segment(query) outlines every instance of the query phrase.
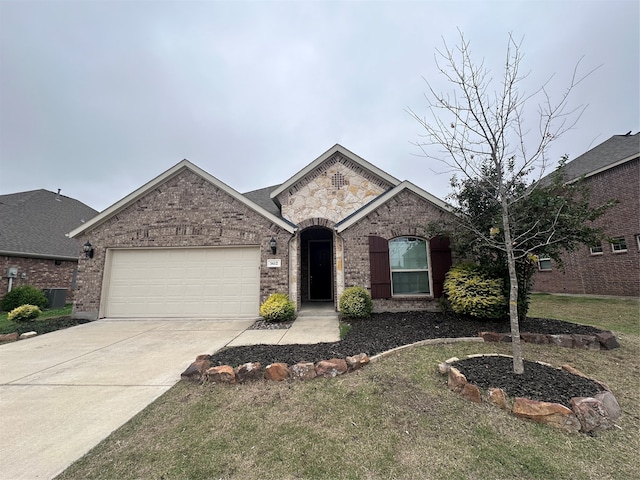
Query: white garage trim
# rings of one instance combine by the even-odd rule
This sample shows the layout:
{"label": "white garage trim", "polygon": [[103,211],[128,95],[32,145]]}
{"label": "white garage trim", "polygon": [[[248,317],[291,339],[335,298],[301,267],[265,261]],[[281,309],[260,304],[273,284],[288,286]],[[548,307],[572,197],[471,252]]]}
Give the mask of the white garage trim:
{"label": "white garage trim", "polygon": [[163,248],[107,249],[100,310],[100,317],[117,318],[182,318],[257,317],[259,313],[260,251],[258,245],[250,247]]}

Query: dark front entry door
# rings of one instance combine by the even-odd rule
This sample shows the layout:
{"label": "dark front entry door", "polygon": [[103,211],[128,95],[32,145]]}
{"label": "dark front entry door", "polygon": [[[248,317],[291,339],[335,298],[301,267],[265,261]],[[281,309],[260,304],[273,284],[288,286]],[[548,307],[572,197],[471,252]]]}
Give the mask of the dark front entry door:
{"label": "dark front entry door", "polygon": [[327,240],[309,240],[309,300],[333,300],[332,266],[332,261],[331,242]]}

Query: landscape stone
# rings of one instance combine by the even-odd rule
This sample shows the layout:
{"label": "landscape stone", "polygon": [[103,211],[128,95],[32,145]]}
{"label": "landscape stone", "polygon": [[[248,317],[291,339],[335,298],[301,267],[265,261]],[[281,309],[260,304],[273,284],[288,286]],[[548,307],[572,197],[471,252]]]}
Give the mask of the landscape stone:
{"label": "landscape stone", "polygon": [[438,364],[438,369],[439,373],[444,375],[447,374],[448,374],[449,370],[452,368],[450,363],[444,362]]}
{"label": "landscape stone", "polygon": [[248,362],[237,367],[235,373],[237,382],[242,383],[248,381],[253,381],[261,379],[263,376],[261,363],[257,362]]}
{"label": "landscape stone", "polygon": [[210,368],[211,364],[209,360],[207,355],[207,358],[194,361],[181,375],[181,379],[199,381],[202,377],[206,370]]}
{"label": "landscape stone", "polygon": [[573,339],[571,335],[566,335],[561,334],[557,335],[547,335],[550,344],[567,348],[573,348]]}
{"label": "landscape stone", "polygon": [[608,350],[619,348],[620,346],[614,334],[610,331],[605,331],[596,334],[595,337],[599,342],[601,346]]}
{"label": "landscape stone", "polygon": [[501,334],[496,332],[480,332],[478,336],[482,337],[485,342],[492,342],[496,343],[501,341]]}
{"label": "landscape stone", "polygon": [[488,388],[488,399],[489,403],[497,406],[503,410],[509,410],[509,404],[508,397],[504,390],[500,388]]}
{"label": "landscape stone", "polygon": [[549,341],[546,335],[537,333],[528,333],[524,332],[526,333],[521,333],[521,339],[525,342],[529,343],[542,344],[548,344]]}
{"label": "landscape stone", "polygon": [[18,332],[14,332],[12,333],[4,334],[0,334],[0,342],[13,342],[18,340],[19,336]]}
{"label": "landscape stone", "polygon": [[317,376],[314,363],[310,362],[301,362],[296,364],[291,367],[291,377],[295,379],[305,381],[313,379]]}
{"label": "landscape stone", "polygon": [[316,364],[315,368],[317,376],[324,377],[334,377],[341,374],[346,373],[348,369],[346,361],[342,359],[334,358],[333,359],[320,361]]}
{"label": "landscape stone", "polygon": [[600,350],[600,343],[595,336],[591,335],[572,334],[573,344],[573,348],[586,349],[595,351]]}
{"label": "landscape stone", "polygon": [[282,381],[288,378],[290,374],[288,365],[285,363],[274,363],[269,365],[265,368],[264,377],[266,380],[277,381]]}
{"label": "landscape stone", "polygon": [[575,397],[570,400],[571,407],[574,413],[580,422],[582,431],[586,433],[594,431],[607,429],[613,427],[613,422],[609,417],[601,401],[591,397]]}
{"label": "landscape stone", "polygon": [[451,390],[455,392],[460,392],[468,382],[466,378],[459,370],[454,367],[450,367],[448,374],[448,385]]}
{"label": "landscape stone", "polygon": [[359,369],[363,366],[369,363],[370,360],[367,354],[363,353],[353,356],[348,356],[345,360],[347,364],[349,370],[353,371]]}
{"label": "landscape stone", "polygon": [[608,417],[612,420],[616,420],[620,417],[621,413],[621,409],[617,400],[613,394],[609,391],[602,391],[593,396],[594,398],[602,402],[602,404],[607,413]]}
{"label": "landscape stone", "polygon": [[236,379],[234,370],[231,366],[227,365],[220,365],[222,366],[217,366],[207,369],[206,374],[208,380],[213,383],[229,383],[227,384],[235,383]]}
{"label": "landscape stone", "polygon": [[521,418],[526,418],[537,422],[546,424],[552,427],[575,433],[580,430],[581,424],[572,410],[561,404],[548,402],[541,402],[520,397],[516,397],[512,412],[514,415]]}
{"label": "landscape stone", "polygon": [[479,388],[475,385],[467,383],[461,388],[460,395],[465,398],[475,403],[482,403],[481,394]]}

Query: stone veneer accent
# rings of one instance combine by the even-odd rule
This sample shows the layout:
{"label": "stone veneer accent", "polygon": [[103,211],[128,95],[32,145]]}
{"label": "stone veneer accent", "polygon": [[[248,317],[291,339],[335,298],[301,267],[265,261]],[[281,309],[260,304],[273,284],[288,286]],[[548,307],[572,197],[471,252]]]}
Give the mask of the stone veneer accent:
{"label": "stone veneer accent", "polygon": [[[94,247],[94,259],[81,257],[78,266],[78,286],[74,308],[74,316],[84,318],[97,318],[99,313],[107,248],[114,248],[243,246],[258,245],[261,251],[260,303],[264,301],[271,293],[288,291],[289,284],[288,271],[289,259],[287,246],[291,236],[288,232],[189,170],[182,170],[173,177],[90,231],[83,234],[78,240],[82,244],[89,240]],[[266,258],[273,258],[269,246],[270,237],[275,238],[280,247],[276,256],[282,260],[283,268],[265,268]]]}
{"label": "stone veneer accent", "polygon": [[295,224],[311,218],[323,218],[335,223],[345,218],[392,187],[389,183],[370,173],[365,171],[355,163],[338,154],[336,154],[302,179],[288,190],[280,194],[277,198],[282,207],[282,216]]}

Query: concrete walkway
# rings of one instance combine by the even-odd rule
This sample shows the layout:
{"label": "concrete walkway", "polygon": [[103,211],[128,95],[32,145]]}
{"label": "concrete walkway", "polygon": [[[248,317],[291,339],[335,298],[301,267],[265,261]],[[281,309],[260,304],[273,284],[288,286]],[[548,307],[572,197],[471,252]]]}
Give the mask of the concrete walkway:
{"label": "concrete walkway", "polygon": [[178,382],[180,373],[201,353],[211,354],[227,345],[247,345],[259,343],[313,343],[338,340],[338,316],[333,312],[303,312],[289,330],[246,330],[256,320],[181,320],[151,319],[101,320],[21,341],[0,346],[0,479],[48,479],[57,475]]}

